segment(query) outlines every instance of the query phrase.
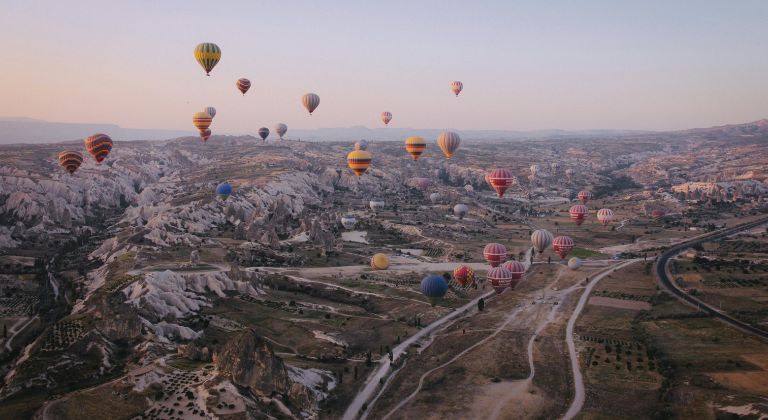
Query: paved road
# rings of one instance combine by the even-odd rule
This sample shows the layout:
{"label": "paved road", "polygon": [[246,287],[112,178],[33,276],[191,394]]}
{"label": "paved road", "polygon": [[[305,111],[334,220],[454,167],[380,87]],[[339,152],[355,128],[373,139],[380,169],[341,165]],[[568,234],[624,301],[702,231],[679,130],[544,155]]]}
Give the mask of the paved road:
{"label": "paved road", "polygon": [[768,223],[768,217],[714,232],[710,234],[697,237],[691,240],[675,245],[660,255],[656,262],[655,270],[656,276],[662,286],[680,300],[686,303],[696,307],[714,317],[738,329],[753,335],[763,340],[768,341],[768,331],[757,328],[720,311],[715,308],[680,289],[671,278],[668,272],[667,268],[669,260],[686,249],[704,242],[720,239],[724,237]]}

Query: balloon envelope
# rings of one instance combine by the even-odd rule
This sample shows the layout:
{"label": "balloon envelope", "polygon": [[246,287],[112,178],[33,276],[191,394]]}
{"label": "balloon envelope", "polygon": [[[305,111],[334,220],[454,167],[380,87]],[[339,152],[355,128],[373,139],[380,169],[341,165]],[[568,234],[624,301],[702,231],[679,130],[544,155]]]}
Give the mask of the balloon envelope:
{"label": "balloon envelope", "polygon": [[542,229],[534,231],[531,236],[531,241],[534,248],[537,252],[541,253],[552,244],[553,238],[552,234],[546,230]]}
{"label": "balloon envelope", "polygon": [[467,205],[460,203],[461,204],[456,204],[453,209],[454,215],[460,219],[463,219],[468,213],[469,209]]}
{"label": "balloon envelope", "polygon": [[493,267],[495,267],[502,263],[506,258],[507,251],[505,246],[501,244],[495,243],[488,243],[484,248],[483,255],[486,261]]}
{"label": "balloon envelope", "polygon": [[100,164],[110,153],[113,145],[112,139],[106,134],[95,134],[85,138],[85,146],[90,155]]}
{"label": "balloon envelope", "polygon": [[405,141],[405,148],[407,152],[412,158],[413,160],[417,160],[423,153],[426,147],[426,143],[423,137],[417,136],[408,137]]}
{"label": "balloon envelope", "polygon": [[463,89],[463,83],[460,81],[452,81],[450,85],[451,91],[453,92],[455,96],[458,96],[459,94]]}
{"label": "balloon envelope", "polygon": [[372,159],[370,154],[366,151],[362,150],[354,150],[347,155],[347,159],[348,165],[357,176],[363,175],[369,167],[371,163]]}
{"label": "balloon envelope", "polygon": [[226,200],[231,194],[233,190],[232,186],[228,183],[224,182],[219,184],[216,188],[216,194],[224,200]]}
{"label": "balloon envelope", "polygon": [[81,152],[75,151],[63,151],[58,154],[58,160],[60,165],[68,172],[72,174],[80,167],[83,161],[83,156]]}
{"label": "balloon envelope", "polygon": [[443,298],[448,289],[448,285],[444,278],[437,275],[433,274],[426,277],[422,280],[420,289],[423,295],[428,298],[429,301],[433,306]]}
{"label": "balloon envelope", "polygon": [[203,68],[208,76],[209,74],[221,58],[221,49],[215,44],[206,42],[197,45],[194,51],[194,56],[196,60]]}
{"label": "balloon envelope", "polygon": [[260,136],[263,141],[265,141],[267,137],[268,137],[270,132],[268,128],[264,127],[262,127],[258,129],[258,135]]}
{"label": "balloon envelope", "polygon": [[308,93],[302,96],[302,103],[305,108],[311,116],[314,110],[319,106],[320,100],[319,95],[312,93]]}
{"label": "balloon envelope", "polygon": [[236,86],[240,92],[244,95],[249,90],[251,86],[251,82],[247,79],[245,78],[241,78],[236,81]]}
{"label": "balloon envelope", "polygon": [[451,159],[455,151],[459,148],[461,141],[460,137],[457,133],[453,132],[444,132],[439,135],[437,139],[437,143],[440,148],[443,152],[447,159]]}
{"label": "balloon envelope", "polygon": [[376,253],[371,259],[370,266],[375,270],[386,270],[389,266],[389,257],[382,253]]}
{"label": "balloon envelope", "polygon": [[282,123],[279,123],[275,125],[274,129],[275,131],[278,135],[281,140],[287,131],[288,128],[286,124]]}

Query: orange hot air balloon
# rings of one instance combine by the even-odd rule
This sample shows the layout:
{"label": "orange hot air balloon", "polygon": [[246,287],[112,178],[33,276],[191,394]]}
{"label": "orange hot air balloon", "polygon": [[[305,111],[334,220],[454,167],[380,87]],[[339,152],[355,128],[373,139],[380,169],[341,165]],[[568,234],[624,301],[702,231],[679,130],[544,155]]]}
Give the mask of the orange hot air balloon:
{"label": "orange hot air balloon", "polygon": [[405,148],[408,153],[414,160],[418,160],[418,159],[424,151],[426,147],[426,144],[423,138],[424,137],[414,136],[412,137],[408,137],[405,141]]}
{"label": "orange hot air balloon", "polygon": [[192,121],[194,126],[201,132],[209,128],[212,122],[212,117],[206,112],[200,111],[202,112],[196,112],[193,116]]}
{"label": "orange hot air balloon", "polygon": [[63,151],[58,154],[58,158],[60,165],[66,169],[70,174],[74,174],[81,165],[83,161],[83,157],[82,153],[75,151]]}
{"label": "orange hot air balloon", "polygon": [[113,143],[110,137],[104,134],[94,134],[85,139],[85,145],[86,149],[97,162],[100,163],[105,159],[112,149]]}
{"label": "orange hot air balloon", "polygon": [[363,175],[369,167],[372,160],[371,155],[369,152],[362,150],[354,150],[347,155],[347,159],[348,165],[357,176]]}

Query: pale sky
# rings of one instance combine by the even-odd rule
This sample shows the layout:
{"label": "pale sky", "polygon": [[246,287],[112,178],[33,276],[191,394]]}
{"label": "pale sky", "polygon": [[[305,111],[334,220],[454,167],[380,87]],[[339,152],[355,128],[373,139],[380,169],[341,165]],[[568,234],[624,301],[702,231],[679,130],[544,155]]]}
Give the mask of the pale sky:
{"label": "pale sky", "polygon": [[[675,129],[744,122],[768,117],[768,1],[674,1],[400,1],[200,1],[182,0],[84,1],[0,0],[0,35],[4,41],[0,88],[0,116],[36,118],[59,122],[114,123],[124,127],[191,130],[191,114],[209,104],[218,109],[213,128],[218,133],[255,132],[258,127],[284,122],[291,128],[380,126],[380,111],[391,111],[395,127],[511,130],[616,128],[637,129]],[[192,57],[195,45],[205,41],[217,43],[224,54],[209,78]],[[309,118],[299,100],[306,91],[320,94],[322,104]],[[253,87],[243,98],[234,86],[238,77],[250,78]],[[452,79],[464,82],[464,92],[455,99],[448,88]]]}

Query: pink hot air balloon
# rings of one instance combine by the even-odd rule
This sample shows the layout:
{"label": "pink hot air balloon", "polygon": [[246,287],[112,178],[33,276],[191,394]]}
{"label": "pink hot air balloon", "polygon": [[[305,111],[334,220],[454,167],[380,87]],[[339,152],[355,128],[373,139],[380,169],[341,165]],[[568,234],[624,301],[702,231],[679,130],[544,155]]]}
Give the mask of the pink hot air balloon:
{"label": "pink hot air balloon", "polygon": [[452,81],[450,85],[451,90],[458,98],[459,93],[463,90],[463,86],[462,82],[458,81]]}
{"label": "pink hot air balloon", "polygon": [[499,266],[500,267],[494,267],[489,270],[488,271],[486,276],[492,287],[497,294],[501,293],[511,286],[512,281],[513,277],[512,273],[503,267]]}
{"label": "pink hot air balloon", "polygon": [[382,122],[386,125],[392,120],[392,114],[389,112],[385,111],[381,113],[381,118]]}
{"label": "pink hot air balloon", "polygon": [[589,191],[583,190],[578,193],[577,198],[584,204],[586,204],[593,196],[591,192]]}
{"label": "pink hot air balloon", "polygon": [[510,285],[510,288],[514,289],[524,276],[526,270],[524,265],[520,262],[512,260],[505,262],[502,266],[509,271],[512,275],[512,281]]}
{"label": "pink hot air balloon", "polygon": [[501,244],[495,243],[489,243],[484,247],[483,255],[487,262],[493,267],[495,267],[502,263],[506,258],[507,251],[505,246]]}
{"label": "pink hot air balloon", "polygon": [[569,211],[570,219],[574,221],[578,225],[576,226],[581,226],[588,214],[588,208],[582,204],[578,204],[571,207]]}
{"label": "pink hot air balloon", "polygon": [[568,236],[557,236],[552,243],[553,249],[563,260],[569,254],[574,247],[574,242],[572,238]]}
{"label": "pink hot air balloon", "polygon": [[510,171],[506,169],[502,168],[496,168],[488,174],[487,179],[488,184],[496,191],[498,197],[502,197],[509,186],[513,185],[514,178]]}

